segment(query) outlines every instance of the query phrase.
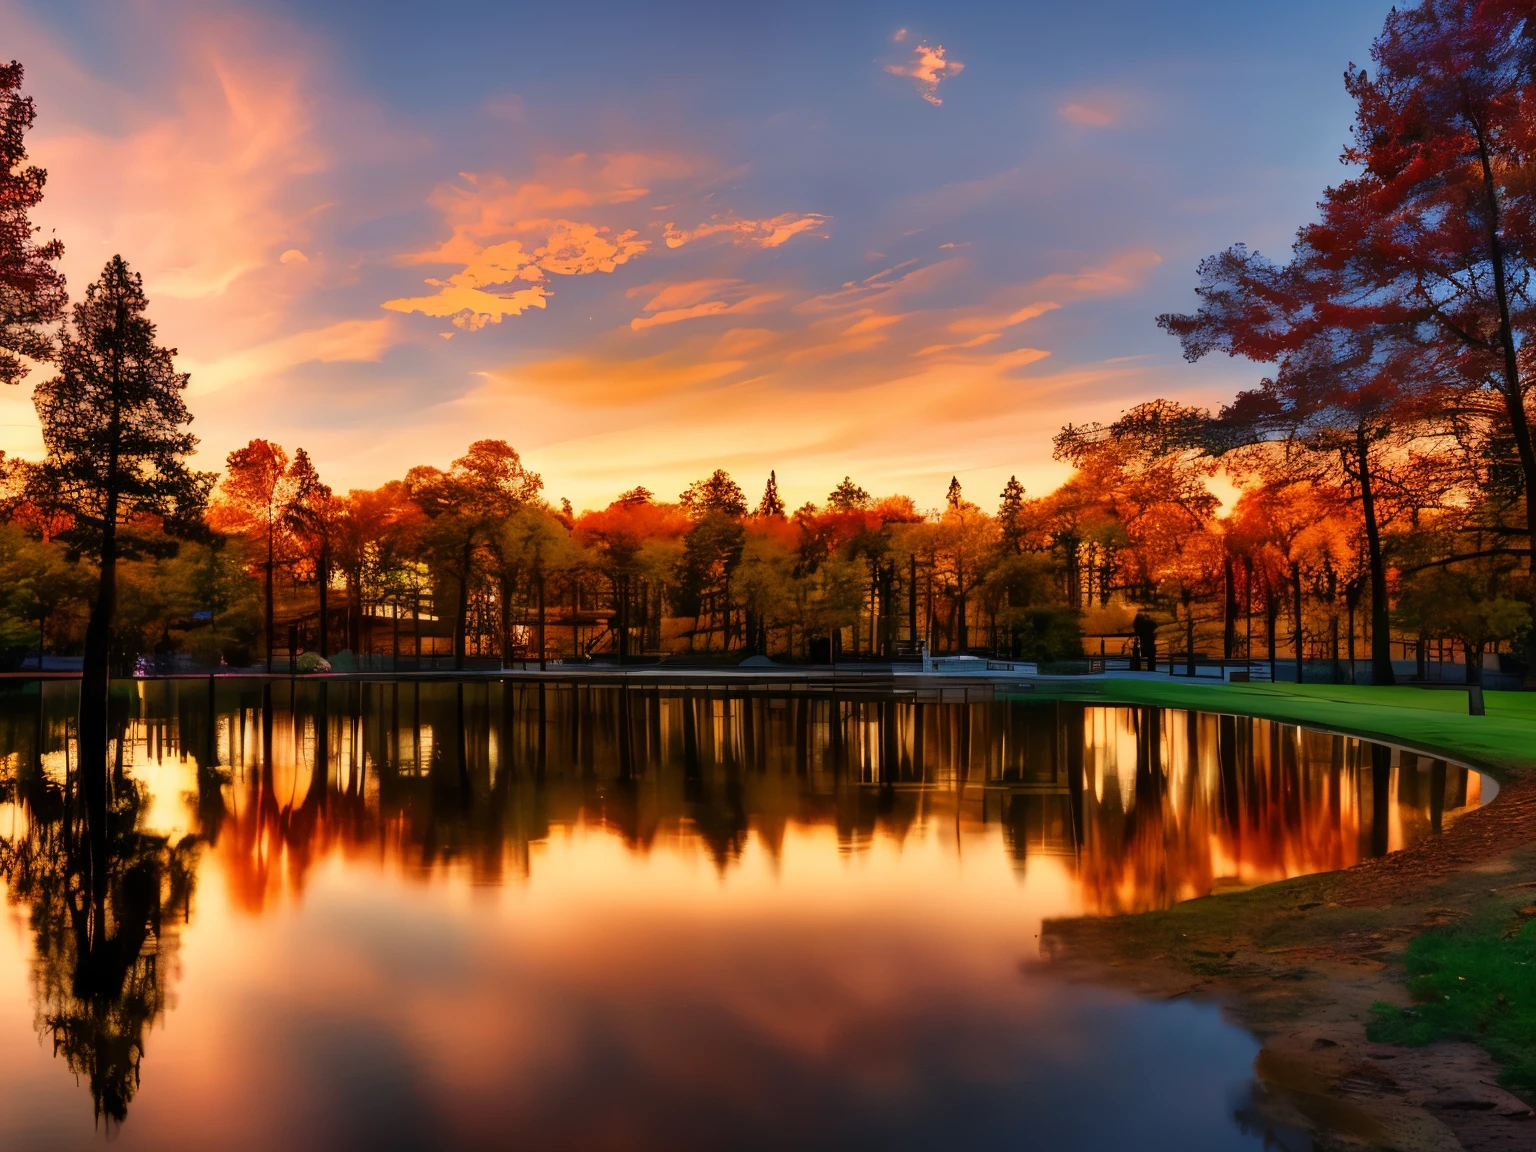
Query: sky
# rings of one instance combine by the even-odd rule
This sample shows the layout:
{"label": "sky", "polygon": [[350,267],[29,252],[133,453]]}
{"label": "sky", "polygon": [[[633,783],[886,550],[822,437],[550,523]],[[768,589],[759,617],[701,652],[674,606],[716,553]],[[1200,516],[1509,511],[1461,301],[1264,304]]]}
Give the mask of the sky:
{"label": "sky", "polygon": [[[1341,77],[1350,61],[1364,63],[1390,3],[1320,0],[1264,5],[1223,0],[889,3],[500,2],[0,0],[0,55],[21,60],[39,114],[28,148],[50,177],[37,221],[65,242],[64,270],[76,296],[115,252],[141,272],[163,343],[178,348],[205,469],[254,436],[308,450],[333,488],[374,487],[418,464],[445,466],[477,438],[507,439],[546,480],[546,496],[596,508],[638,484],[670,500],[691,480],[725,466],[754,499],[771,468],[792,505],[824,496],[846,474],[875,494],[903,492],[932,508],[956,475],[969,498],[990,507],[1010,474],[1041,495],[1066,476],[1050,445],[1062,424],[1108,418],[1157,395],[1215,404],[1261,374],[1240,361],[1185,362],[1155,316],[1191,308],[1198,259],[1238,241],[1280,256],[1340,168],[1351,113]],[[0,449],[35,458],[41,445],[26,386],[0,394]]]}

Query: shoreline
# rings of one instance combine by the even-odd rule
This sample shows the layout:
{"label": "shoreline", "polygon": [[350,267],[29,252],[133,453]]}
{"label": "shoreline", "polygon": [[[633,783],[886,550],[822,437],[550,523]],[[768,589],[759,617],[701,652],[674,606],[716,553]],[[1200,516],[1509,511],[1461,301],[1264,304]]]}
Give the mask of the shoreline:
{"label": "shoreline", "polygon": [[1499,795],[1431,839],[1354,866],[1187,901],[1165,911],[1045,922],[1038,966],[1066,979],[1105,984],[1159,999],[1192,996],[1218,1003],[1227,1017],[1259,1038],[1255,1101],[1246,1121],[1270,1134],[1305,1131],[1318,1149],[1485,1150],[1528,1148],[1536,1139],[1531,1104],[1498,1085],[1499,1067],[1485,1049],[1466,1041],[1441,1041],[1420,1049],[1373,1042],[1365,1035],[1372,1003],[1411,1005],[1402,955],[1412,940],[1432,930],[1522,924],[1536,898],[1536,694],[1490,693],[1487,717],[1458,716],[1438,693],[1404,696],[1418,689],[1330,686],[1150,684],[1102,680],[1093,691],[1063,691],[1058,698],[1113,705],[1178,707],[1260,717],[1428,750],[1485,771],[1501,785]]}

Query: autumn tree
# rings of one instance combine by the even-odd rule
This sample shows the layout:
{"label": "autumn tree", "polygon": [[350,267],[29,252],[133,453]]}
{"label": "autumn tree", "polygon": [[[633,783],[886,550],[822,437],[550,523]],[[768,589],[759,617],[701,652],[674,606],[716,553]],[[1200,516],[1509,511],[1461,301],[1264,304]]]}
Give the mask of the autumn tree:
{"label": "autumn tree", "polygon": [[319,654],[324,657],[329,655],[330,616],[328,596],[332,573],[333,538],[336,515],[336,500],[331,487],[323,481],[307,452],[299,447],[288,471],[294,492],[285,509],[285,526],[306,561],[317,589],[318,609],[317,629]]}
{"label": "autumn tree", "polygon": [[463,668],[466,654],[466,631],[471,587],[480,566],[485,562],[489,543],[512,513],[536,497],[542,486],[542,478],[524,467],[518,453],[503,440],[483,440],[472,443],[464,456],[454,461],[446,471],[428,466],[412,467],[405,479],[406,490],[425,516],[421,539],[430,563],[438,576],[451,583],[454,597],[454,667]]}
{"label": "autumn tree", "polygon": [[602,511],[586,513],[576,521],[575,530],[578,541],[593,551],[597,558],[597,567],[608,581],[614,607],[614,616],[611,626],[617,638],[617,654],[622,660],[631,654],[633,619],[637,606],[643,622],[650,595],[644,576],[642,552],[647,541],[680,538],[688,528],[688,520],[675,505],[658,505],[651,500],[649,493],[641,489],[624,494]]}
{"label": "autumn tree", "polygon": [[291,559],[290,548],[294,542],[293,527],[302,517],[301,508],[306,501],[312,501],[318,479],[301,448],[293,461],[280,445],[258,438],[231,452],[226,459],[226,475],[221,485],[221,524],[249,534],[258,542],[263,558],[260,564],[264,591],[264,659],[267,672],[272,672],[275,641],[275,573],[278,565]]}
{"label": "autumn tree", "polygon": [[717,469],[707,478],[693,482],[679,497],[679,501],[690,514],[699,517],[712,513],[716,513],[737,519],[747,514],[747,508],[743,491],[724,469]]}
{"label": "autumn tree", "polygon": [[332,497],[328,503],[327,546],[330,561],[341,574],[345,587],[344,646],[357,653],[365,647],[364,624],[368,594],[393,593],[398,614],[400,597],[408,591],[415,595],[413,566],[422,527],[422,514],[403,482],[396,479],[375,490],[352,489],[345,497]]}
{"label": "autumn tree", "polygon": [[[529,583],[534,616],[533,646],[537,649],[540,669],[545,668],[547,659],[548,576],[568,566],[572,558],[571,530],[542,503],[534,501],[515,509],[499,526],[497,548],[503,561],[525,574]],[[504,656],[510,649],[504,647]]]}
{"label": "autumn tree", "polygon": [[1275,371],[1213,416],[1191,409],[1178,420],[1143,421],[1144,434],[1165,436],[1170,452],[1201,445],[1214,458],[1235,457],[1238,470],[1255,447],[1277,452],[1324,485],[1340,479],[1357,500],[1366,536],[1370,587],[1372,679],[1376,684],[1392,684],[1389,601],[1382,533],[1392,511],[1383,498],[1392,464],[1439,410],[1444,396],[1435,357],[1425,345],[1423,326],[1396,306],[1381,303],[1357,269],[1332,267],[1303,239],[1296,244],[1291,262],[1282,268],[1239,246],[1202,261],[1199,270],[1201,307],[1197,314],[1160,316],[1159,325],[1179,337],[1190,362],[1216,350],[1275,365]]}
{"label": "autumn tree", "polygon": [[63,254],[63,243],[55,238],[39,243],[34,239],[39,229],[31,221],[30,212],[41,202],[47,172],[28,163],[24,137],[34,124],[36,113],[32,100],[20,94],[25,69],[13,60],[7,65],[0,65],[0,381],[16,385],[28,372],[27,360],[44,361],[52,360],[56,348],[49,328],[63,317],[67,300],[64,277],[55,265]]}
{"label": "autumn tree", "polygon": [[[41,473],[57,502],[73,517],[69,542],[98,563],[99,576],[86,634],[80,696],[79,749],[89,815],[96,849],[104,852],[108,731],[107,705],[119,559],[137,554],[145,545],[135,523],[149,517],[174,530],[186,530],[200,520],[214,477],[192,471],[186,461],[197,441],[186,429],[192,418],[183,400],[188,377],[174,369],[174,350],[158,346],[139,276],[115,255],[73,310],[71,327],[60,339],[57,375],[36,387],[34,398],[46,451]],[[92,863],[97,884],[105,883],[104,865],[99,855]]]}
{"label": "autumn tree", "polygon": [[[1523,523],[1517,528],[1529,557],[1536,529],[1536,452],[1531,429],[1531,369],[1524,348],[1536,324],[1529,287],[1536,266],[1536,186],[1528,177],[1536,157],[1536,40],[1531,34],[1529,5],[1508,0],[1427,0],[1390,13],[1371,51],[1376,71],[1352,67],[1345,82],[1356,108],[1352,139],[1342,158],[1357,172],[1325,193],[1321,220],[1302,235],[1322,259],[1369,282],[1379,298],[1435,327],[1465,406],[1496,422],[1525,492]],[[1525,596],[1536,595],[1536,582],[1529,583]]]}
{"label": "autumn tree", "polygon": [[845,476],[829,495],[827,501],[828,510],[834,512],[852,512],[868,508],[873,504],[872,498],[866,490],[852,481],[850,476]]}

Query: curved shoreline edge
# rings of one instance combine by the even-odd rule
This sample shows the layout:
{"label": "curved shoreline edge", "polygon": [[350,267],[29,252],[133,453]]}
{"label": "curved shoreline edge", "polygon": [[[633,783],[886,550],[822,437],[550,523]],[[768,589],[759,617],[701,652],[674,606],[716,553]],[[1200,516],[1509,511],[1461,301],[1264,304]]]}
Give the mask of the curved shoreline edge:
{"label": "curved shoreline edge", "polygon": [[1038,682],[1030,697],[1106,705],[1162,707],[1251,716],[1395,744],[1466,763],[1498,781],[1500,795],[1430,840],[1345,870],[1304,876],[1186,902],[1163,911],[1097,919],[1048,921],[1042,927],[1042,966],[1058,976],[1123,988],[1143,996],[1208,998],[1261,1041],[1250,1098],[1238,1113],[1244,1127],[1290,1148],[1286,1133],[1305,1133],[1315,1149],[1485,1150],[1536,1146],[1536,1121],[1529,1104],[1499,1086],[1499,1067],[1484,1049],[1467,1041],[1441,1041],[1422,1049],[1371,1042],[1366,1033],[1373,1003],[1410,1004],[1402,956],[1411,941],[1429,932],[1503,931],[1529,921],[1536,898],[1536,693],[1489,692],[1486,716],[1467,716],[1465,695],[1406,687],[1194,683],[1095,677],[1092,682]]}

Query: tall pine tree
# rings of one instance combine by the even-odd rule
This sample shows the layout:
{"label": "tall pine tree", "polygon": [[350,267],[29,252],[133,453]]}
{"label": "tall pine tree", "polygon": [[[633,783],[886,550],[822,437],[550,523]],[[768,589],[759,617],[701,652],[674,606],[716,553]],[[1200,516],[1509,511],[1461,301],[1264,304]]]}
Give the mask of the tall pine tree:
{"label": "tall pine tree", "polygon": [[34,102],[19,93],[24,73],[21,64],[0,65],[0,382],[16,384],[28,373],[27,360],[51,360],[54,349],[47,327],[62,318],[67,300],[64,278],[55,265],[63,253],[62,243],[55,238],[39,245],[34,238],[38,228],[31,223],[30,212],[41,201],[47,172],[26,164],[25,135],[35,120]]}
{"label": "tall pine tree", "polygon": [[185,429],[191,418],[182,398],[188,377],[173,367],[174,350],[157,345],[140,278],[116,255],[72,311],[72,328],[62,335],[57,353],[58,375],[34,389],[34,400],[47,453],[39,477],[58,505],[73,517],[72,544],[99,563],[98,583],[86,633],[78,734],[81,773],[94,854],[93,883],[105,884],[106,804],[109,670],[117,595],[117,561],[141,550],[134,522],[156,517],[171,531],[199,522],[214,477],[189,470],[185,459],[197,442]]}
{"label": "tall pine tree", "polygon": [[763,495],[758,506],[757,514],[762,517],[782,517],[785,513],[785,506],[779,494],[776,479],[776,472],[771,470],[770,475],[766,483]]}
{"label": "tall pine tree", "polygon": [[1000,495],[998,520],[1004,551],[1009,554],[1020,554],[1023,550],[1025,489],[1015,476],[1011,476]]}

